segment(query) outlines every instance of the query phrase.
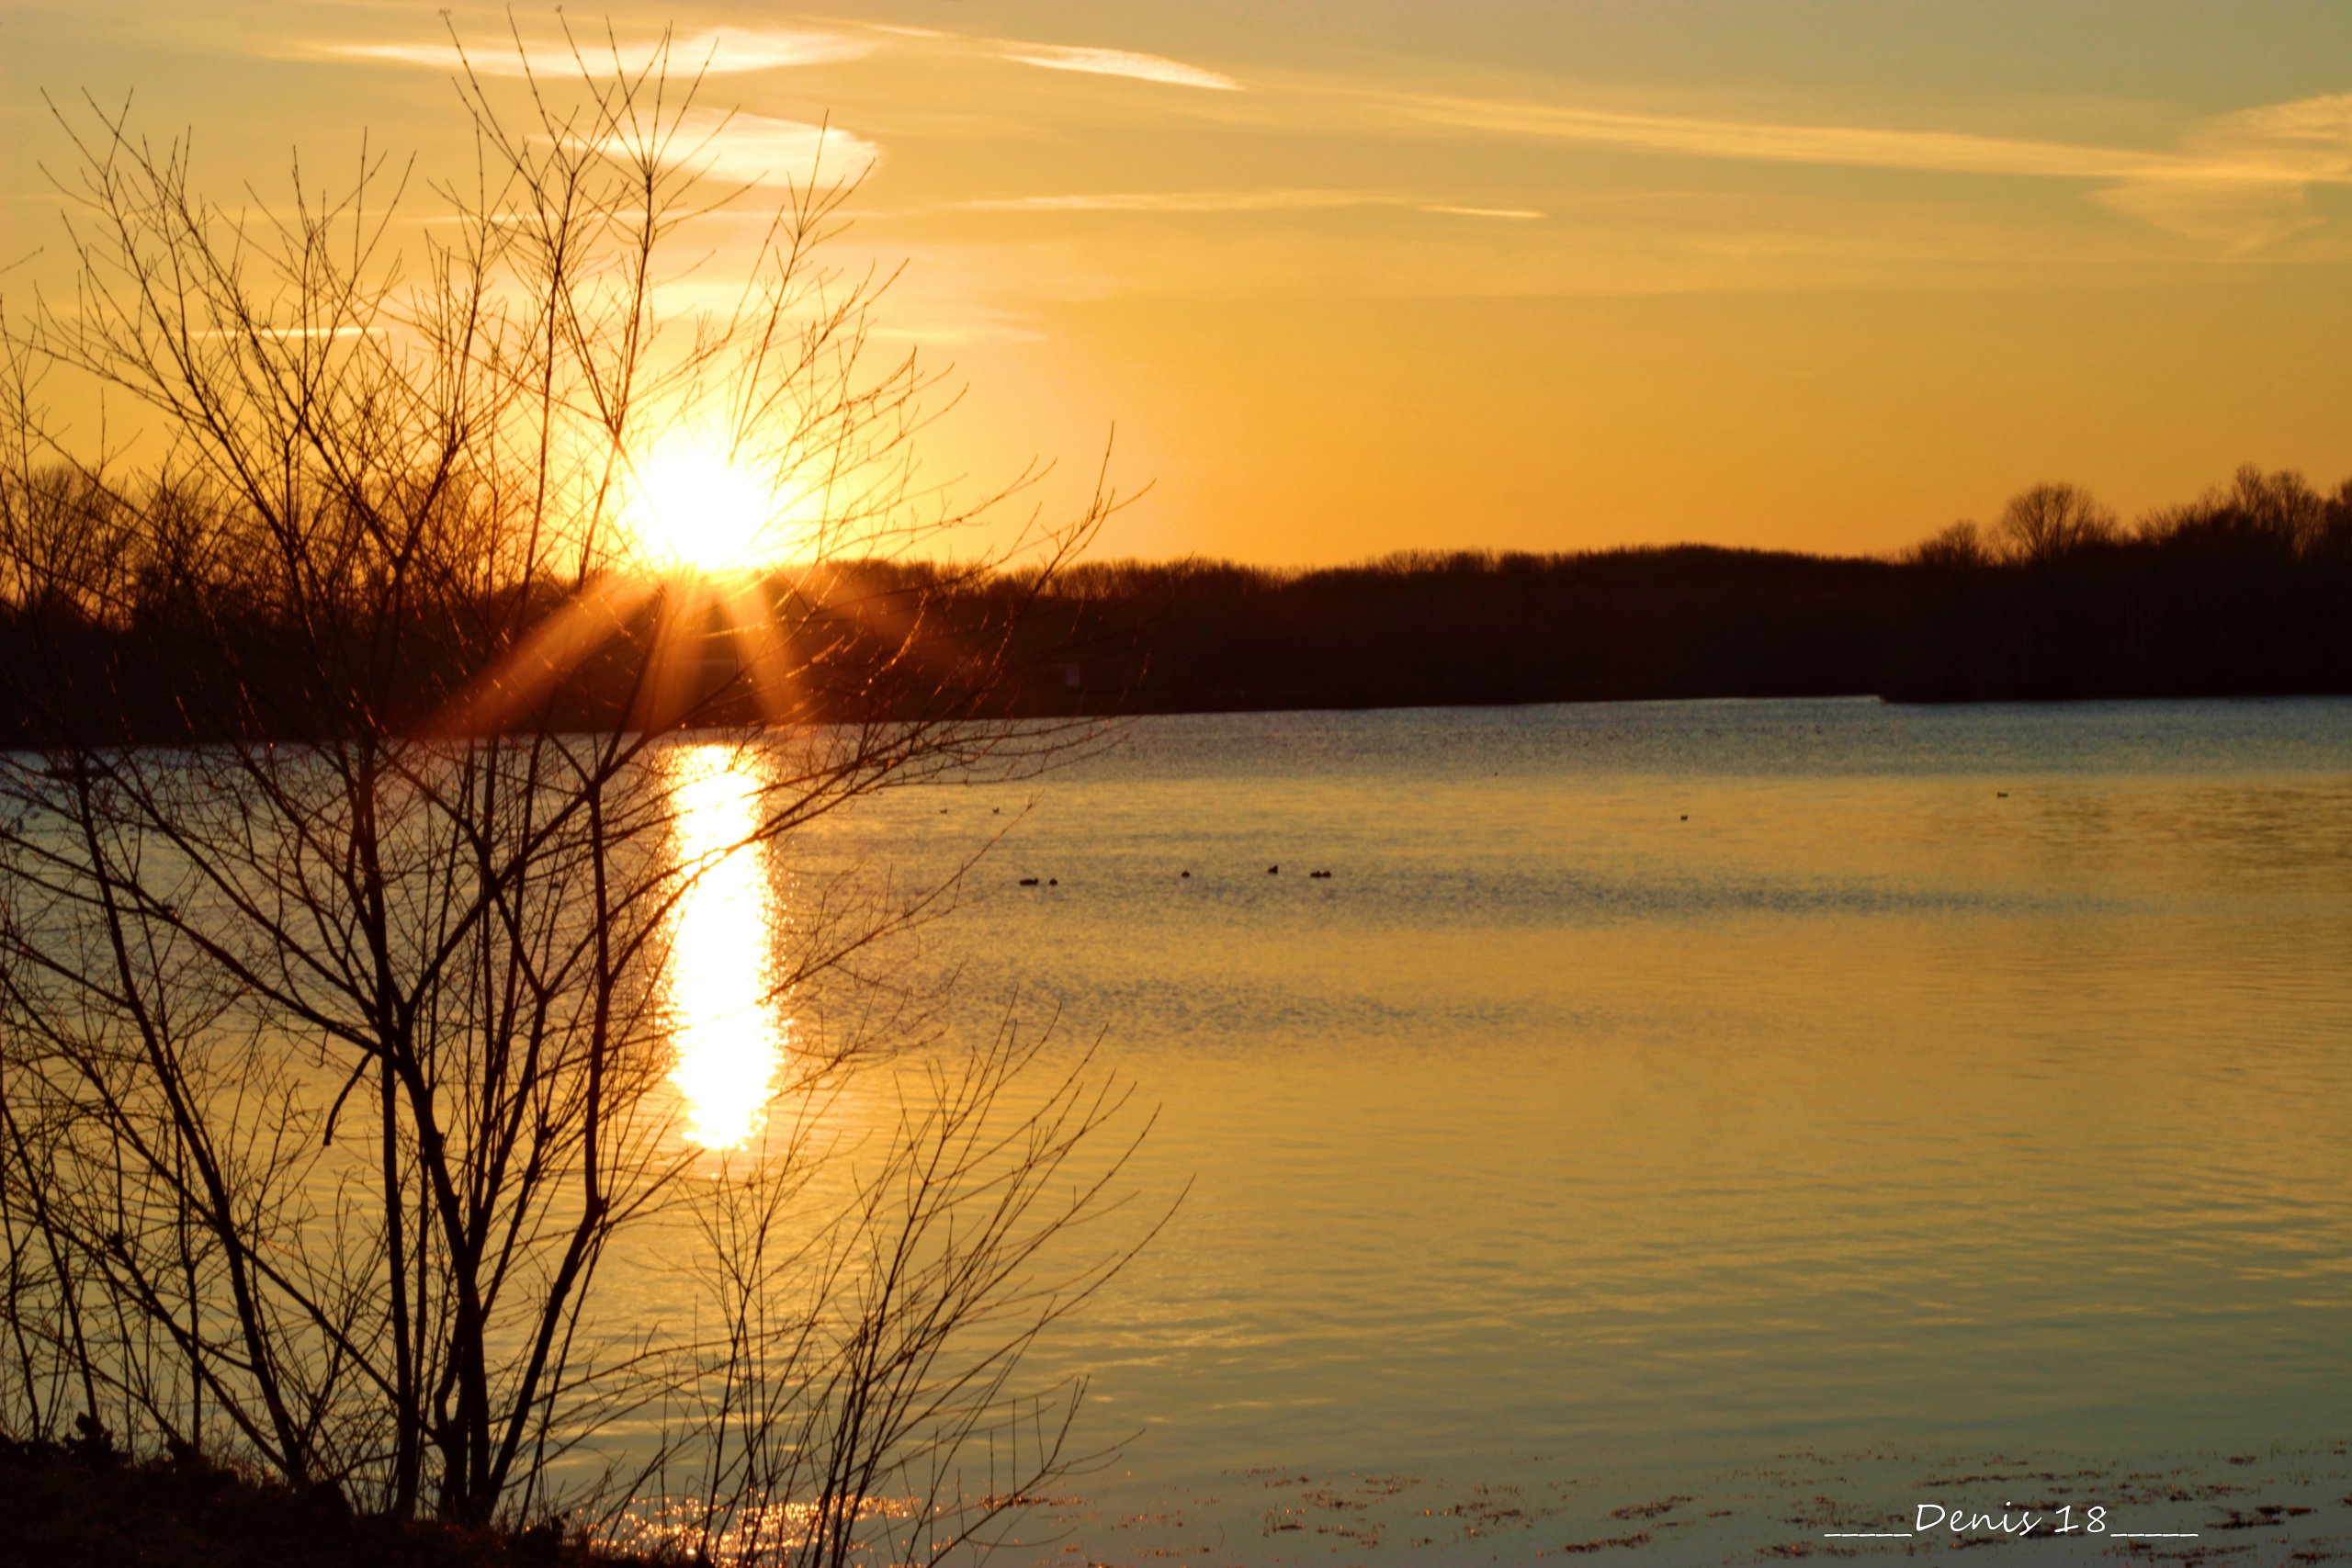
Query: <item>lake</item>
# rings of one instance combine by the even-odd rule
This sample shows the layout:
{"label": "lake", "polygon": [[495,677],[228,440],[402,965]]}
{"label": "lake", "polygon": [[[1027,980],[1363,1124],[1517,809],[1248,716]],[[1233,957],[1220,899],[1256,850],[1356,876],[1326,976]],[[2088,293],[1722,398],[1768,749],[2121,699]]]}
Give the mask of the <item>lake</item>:
{"label": "lake", "polygon": [[1190,1188],[1168,1229],[1036,1361],[1093,1373],[1084,1435],[1125,1448],[1030,1521],[1039,1561],[1511,1562],[1576,1546],[1601,1560],[1715,1560],[1784,1546],[1906,1549],[1828,1532],[1910,1529],[1918,1506],[2102,1508],[2105,1533],[2199,1534],[2204,1544],[2352,1543],[2345,1456],[2352,1400],[2352,702],[2335,700],[1932,708],[1843,699],[1165,717],[1135,722],[1098,755],[1023,785],[906,791],[828,827],[792,853],[929,874],[1009,826],[919,960],[959,974],[953,1010],[969,1028],[1050,1009],[1160,1112],[1131,1181],[1148,1201]]}

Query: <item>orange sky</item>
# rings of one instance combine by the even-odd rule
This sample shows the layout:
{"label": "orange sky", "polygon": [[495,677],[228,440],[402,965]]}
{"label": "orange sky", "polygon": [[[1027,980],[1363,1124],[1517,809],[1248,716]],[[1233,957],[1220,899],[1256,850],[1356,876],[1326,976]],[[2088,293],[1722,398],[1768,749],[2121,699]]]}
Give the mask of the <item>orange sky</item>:
{"label": "orange sky", "polygon": [[[1577,547],[1679,539],[1832,550],[1891,549],[2044,478],[2082,481],[2127,512],[2188,497],[2247,459],[2334,481],[2352,473],[2352,6],[2324,0],[1292,0],[891,1],[804,16],[725,5],[657,8],[631,2],[612,8],[625,48],[670,26],[715,68],[704,98],[744,111],[714,147],[729,177],[767,179],[806,160],[810,123],[830,115],[837,151],[872,163],[843,254],[910,263],[884,324],[954,368],[969,397],[931,437],[935,470],[1000,479],[1036,454],[1063,460],[1047,502],[1066,505],[1116,422],[1115,479],[1152,493],[1113,523],[1099,553],[1327,562],[1412,547]],[[281,185],[290,146],[315,162],[349,157],[360,133],[442,160],[461,148],[445,32],[431,6],[200,0],[165,7],[9,0],[0,18],[6,90],[0,156],[1,296],[59,281],[58,211],[36,164],[60,148],[37,91],[136,96],[138,119],[160,134],[195,127],[200,172],[217,192]],[[512,57],[501,12],[458,9],[459,34]],[[552,13],[516,12],[528,40],[554,39]]]}

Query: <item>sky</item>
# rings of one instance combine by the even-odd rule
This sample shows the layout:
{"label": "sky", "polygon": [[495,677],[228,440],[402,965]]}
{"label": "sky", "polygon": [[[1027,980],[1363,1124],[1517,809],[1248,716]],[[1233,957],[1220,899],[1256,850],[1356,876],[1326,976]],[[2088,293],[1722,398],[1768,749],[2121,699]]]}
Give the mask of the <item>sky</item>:
{"label": "sky", "polygon": [[[1102,460],[1122,491],[1149,490],[1105,529],[1097,554],[1319,564],[1408,548],[1579,549],[1685,540],[1835,552],[1887,552],[2048,479],[2084,483],[2127,514],[2190,497],[2248,460],[2332,484],[2352,474],[2352,5],[2326,0],[834,0],[830,9],[632,1],[567,15],[639,51],[667,27],[682,57],[710,62],[702,103],[737,112],[709,144],[718,175],[757,184],[802,171],[821,121],[831,159],[865,167],[842,256],[906,266],[879,316],[965,393],[926,437],[934,471],[988,485],[1041,457],[1059,464],[1040,502],[1072,506]],[[193,130],[199,182],[224,195],[283,186],[291,152],[329,167],[369,145],[416,150],[428,173],[465,155],[449,29],[494,73],[526,44],[557,61],[554,11],[349,1],[182,0],[170,6],[0,0],[0,299],[64,278],[58,202],[44,176],[65,145],[40,94],[122,101],[158,137]]]}

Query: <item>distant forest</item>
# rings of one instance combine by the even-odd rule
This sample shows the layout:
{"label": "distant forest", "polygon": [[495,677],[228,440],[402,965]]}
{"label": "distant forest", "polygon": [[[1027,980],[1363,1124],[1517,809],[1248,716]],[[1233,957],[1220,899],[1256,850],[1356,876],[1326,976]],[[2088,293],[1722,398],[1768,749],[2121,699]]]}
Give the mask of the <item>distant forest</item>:
{"label": "distant forest", "polygon": [[1890,559],[1685,546],[1556,554],[1410,552],[1350,567],[1280,573],[1207,562],[1080,566],[1063,591],[1119,607],[1148,633],[1137,643],[1146,660],[1121,700],[1140,711],[1866,694],[1904,701],[1988,701],[2352,692],[2352,479],[2324,494],[2298,474],[2245,468],[2223,488],[2127,524],[2078,486],[2044,483],[2015,496],[1989,525],[1959,522]]}
{"label": "distant forest", "polygon": [[[1211,561],[1078,563],[1051,573],[972,572],[929,561],[849,561],[779,573],[750,592],[779,631],[767,646],[790,667],[790,709],[755,703],[740,675],[741,638],[715,611],[684,630],[699,687],[695,721],[918,719],[968,714],[1062,715],[1850,694],[1934,702],[2352,692],[2352,480],[2323,493],[2296,474],[2244,468],[2226,487],[2128,524],[2077,487],[2045,483],[2017,495],[1989,525],[1957,524],[1890,559],[1685,546],[1557,554],[1412,552],[1340,569],[1279,571]],[[300,739],[306,705],[347,700],[347,688],[277,650],[315,646],[315,626],[293,636],[287,606],[241,602],[238,573],[108,558],[104,594],[72,588],[93,574],[41,565],[96,556],[74,534],[105,502],[61,479],[55,493],[7,495],[10,576],[0,583],[0,740],[36,744],[69,708],[91,739],[192,739],[243,733]],[[481,675],[494,644],[458,626],[406,626],[395,639],[360,582],[337,592],[356,666],[375,645],[406,649],[375,698],[407,726],[435,723]],[[627,717],[652,647],[683,635],[642,606],[540,700],[584,726]],[[554,584],[484,586],[481,626],[529,624],[571,596]],[[193,513],[185,534],[199,556],[206,523]]]}

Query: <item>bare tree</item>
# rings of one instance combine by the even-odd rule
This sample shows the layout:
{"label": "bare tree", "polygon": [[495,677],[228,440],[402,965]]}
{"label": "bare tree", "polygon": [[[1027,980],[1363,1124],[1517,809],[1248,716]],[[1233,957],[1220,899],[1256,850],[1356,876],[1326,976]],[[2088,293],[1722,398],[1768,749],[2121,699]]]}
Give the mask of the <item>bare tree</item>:
{"label": "bare tree", "polygon": [[1962,520],[1951,525],[1905,551],[1903,558],[1909,562],[1940,570],[1964,570],[1986,566],[1994,558],[1974,521]]}
{"label": "bare tree", "polygon": [[2300,472],[2287,469],[2267,474],[2257,464],[2241,464],[2228,488],[2211,490],[2194,502],[2160,510],[2143,519],[2135,530],[2140,540],[2153,545],[2228,550],[2267,556],[2281,563],[2324,554],[2329,533],[2330,503]]}
{"label": "bare tree", "polygon": [[[1023,652],[1019,595],[958,619],[944,589],[1001,562],[891,575],[874,567],[989,513],[951,507],[914,465],[933,379],[910,355],[876,365],[868,320],[888,277],[820,264],[855,179],[796,172],[729,299],[684,319],[664,304],[710,257],[680,248],[748,197],[702,176],[714,118],[664,51],[634,67],[609,43],[504,101],[470,71],[458,85],[481,154],[471,180],[435,186],[435,223],[405,226],[407,171],[368,152],[339,196],[297,169],[289,208],[229,211],[198,190],[184,141],[153,145],[96,105],[65,112],[76,293],[9,318],[0,545],[10,705],[27,747],[0,760],[0,1420],[44,1435],[74,1417],[121,1438],[222,1450],[382,1510],[476,1522],[554,1506],[563,1476],[622,1463],[599,1435],[625,1419],[662,1429],[628,1453],[694,1475],[687,1538],[831,1562],[879,1535],[900,1562],[967,1542],[1064,1465],[1075,1386],[1023,1390],[1021,1354],[1124,1254],[1070,1248],[1074,1226],[1115,1202],[1123,1099],[1081,1072],[1031,1095],[1040,1044],[1020,1037],[912,1056],[876,943],[945,908],[956,881],[808,899],[750,1000],[825,994],[767,1082],[768,1134],[723,1158],[679,1138],[672,1083],[679,911],[727,867],[874,791],[934,778],[1015,775],[1062,754],[1085,733],[1002,718]],[[789,565],[757,571],[660,557],[642,513],[663,445],[688,435],[791,545]],[[600,1311],[602,1270],[645,1237],[707,1237],[708,1311],[690,1326]],[[44,398],[77,378],[141,410],[135,459],[69,440]],[[898,1110],[854,1146],[813,1130],[853,1069],[895,1061]],[[1023,592],[1043,593],[1114,503],[1101,490],[1070,525],[1023,536]],[[736,783],[718,841],[696,837],[687,781],[714,766]],[[1019,1424],[1019,1470],[967,1486],[958,1456]]]}
{"label": "bare tree", "polygon": [[2062,482],[2038,484],[2009,499],[1993,529],[2006,558],[2020,563],[2041,564],[2116,541],[2118,529],[2115,514],[2078,486]]}

